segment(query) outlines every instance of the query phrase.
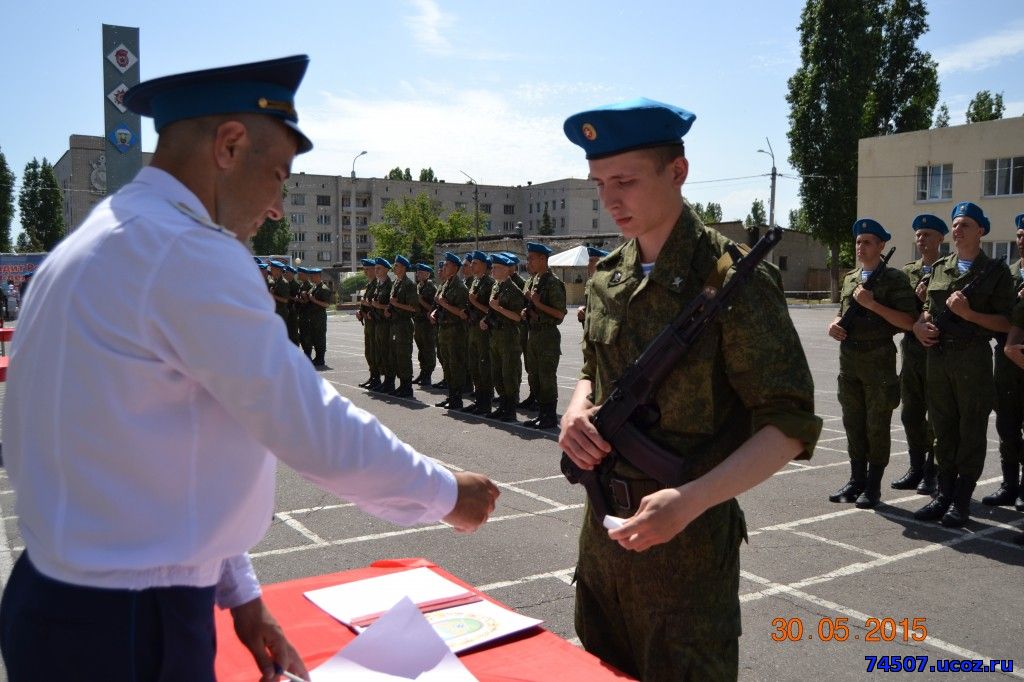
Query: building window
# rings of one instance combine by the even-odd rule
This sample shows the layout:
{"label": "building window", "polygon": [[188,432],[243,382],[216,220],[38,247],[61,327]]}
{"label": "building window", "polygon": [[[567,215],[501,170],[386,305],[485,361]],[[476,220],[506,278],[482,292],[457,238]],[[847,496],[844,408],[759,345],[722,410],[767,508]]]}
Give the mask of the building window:
{"label": "building window", "polygon": [[528,205],[528,213],[531,214],[533,213],[533,204],[531,203],[529,204]]}
{"label": "building window", "polygon": [[326,233],[322,232],[317,234],[317,241],[323,243],[331,243],[331,233]]}
{"label": "building window", "polygon": [[301,225],[305,223],[305,214],[299,213],[290,213],[290,220],[291,224],[296,225]]}
{"label": "building window", "polygon": [[786,271],[788,266],[788,256],[779,256],[778,267],[780,271]]}
{"label": "building window", "polygon": [[349,227],[351,223],[350,218],[350,216],[346,214],[342,216],[341,225],[344,227]]}
{"label": "building window", "polygon": [[491,231],[492,227],[492,221],[490,220],[485,220],[484,223],[484,229],[487,231]]}
{"label": "building window", "polygon": [[952,164],[943,164],[941,165],[919,166],[917,170],[918,183],[917,188],[917,201],[938,200],[947,200],[952,198]]}
{"label": "building window", "polygon": [[357,235],[357,244],[366,244],[367,242],[367,235],[363,234],[359,235]]}
{"label": "building window", "polygon": [[598,218],[597,220],[596,218],[592,220],[592,229],[594,229],[594,230],[598,229]]}
{"label": "building window", "polygon": [[988,255],[995,259],[1003,260],[1005,262],[1011,263],[1015,261],[1019,258],[1015,241],[995,241],[993,242],[983,242],[982,247]]}
{"label": "building window", "polygon": [[323,262],[330,262],[332,259],[332,255],[331,251],[320,251],[317,255],[317,260]]}
{"label": "building window", "polygon": [[491,204],[489,203],[483,203],[485,204],[480,204],[480,212],[486,214],[490,214],[491,212]]}
{"label": "building window", "polygon": [[592,210],[596,211],[599,210],[599,200],[595,199],[594,199],[592,203]]}
{"label": "building window", "polygon": [[565,227],[565,219],[566,218],[562,217],[560,219],[560,226],[563,230]]}
{"label": "building window", "polygon": [[331,218],[330,214],[319,214],[316,221],[320,225],[331,225]]}
{"label": "building window", "polygon": [[305,242],[306,233],[302,232],[292,232],[292,242]]}
{"label": "building window", "polygon": [[560,209],[565,209],[565,200],[563,197],[560,201]]}
{"label": "building window", "polygon": [[985,161],[984,176],[984,196],[1016,195],[1024,194],[1024,156],[1010,158],[990,159]]}
{"label": "building window", "polygon": [[305,251],[292,251],[291,256],[293,261],[304,260],[305,258]]}
{"label": "building window", "polygon": [[291,201],[291,205],[296,206],[305,206],[305,194],[290,194]]}
{"label": "building window", "polygon": [[331,206],[331,195],[317,195],[317,207]]}
{"label": "building window", "polygon": [[503,204],[503,215],[515,215],[515,204]]}
{"label": "building window", "polygon": [[465,211],[467,207],[466,202],[462,201],[455,201],[454,206],[456,211]]}

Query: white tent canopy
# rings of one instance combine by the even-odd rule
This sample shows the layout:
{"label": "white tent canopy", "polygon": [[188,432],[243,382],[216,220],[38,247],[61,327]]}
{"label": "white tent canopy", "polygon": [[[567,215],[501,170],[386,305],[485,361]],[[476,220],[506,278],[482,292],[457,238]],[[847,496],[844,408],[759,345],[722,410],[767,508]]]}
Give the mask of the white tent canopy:
{"label": "white tent canopy", "polygon": [[588,265],[589,260],[588,249],[586,246],[579,246],[553,255],[548,258],[548,267],[571,267],[584,266]]}

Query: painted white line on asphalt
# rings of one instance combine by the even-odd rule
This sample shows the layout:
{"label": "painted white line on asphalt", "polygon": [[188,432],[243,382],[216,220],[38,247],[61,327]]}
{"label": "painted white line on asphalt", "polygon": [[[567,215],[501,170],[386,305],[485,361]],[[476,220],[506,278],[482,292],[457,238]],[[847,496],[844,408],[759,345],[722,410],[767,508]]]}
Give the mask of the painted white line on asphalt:
{"label": "painted white line on asphalt", "polygon": [[478,586],[476,589],[487,592],[503,588],[546,579],[557,579],[568,585],[571,584],[572,576],[576,567],[571,567],[566,569],[530,575],[519,579],[500,581]]}
{"label": "painted white line on asphalt", "polygon": [[[795,588],[789,585],[784,585],[742,570],[740,576],[768,588],[760,592],[750,593],[740,596],[740,603],[752,602],[758,596],[766,593],[783,594],[803,600],[815,605],[843,615],[850,619],[849,628],[866,629],[865,625],[870,615]],[[929,632],[925,640],[919,643],[906,642],[909,644],[938,649],[962,659],[980,659],[988,661],[995,657],[976,652],[939,639]],[[1024,672],[1018,671],[1009,674],[1019,678],[1024,678]]]}
{"label": "painted white line on asphalt", "polygon": [[837,462],[833,463],[820,465],[808,465],[801,468],[793,469],[784,469],[777,472],[772,476],[777,476],[818,470],[843,466],[848,466],[848,462]]}
{"label": "painted white line on asphalt", "polygon": [[846,543],[803,531],[789,530],[789,533],[810,539],[850,551],[864,554],[877,559],[886,558],[886,555]]}
{"label": "painted white line on asphalt", "polygon": [[286,524],[289,527],[298,532],[318,546],[325,546],[329,543],[301,523],[294,519],[289,514],[280,512],[274,515]]}
{"label": "painted white line on asphalt", "polygon": [[511,482],[507,485],[519,485],[529,483],[545,481],[558,479],[562,479],[565,477],[560,474],[556,475],[520,480]]}

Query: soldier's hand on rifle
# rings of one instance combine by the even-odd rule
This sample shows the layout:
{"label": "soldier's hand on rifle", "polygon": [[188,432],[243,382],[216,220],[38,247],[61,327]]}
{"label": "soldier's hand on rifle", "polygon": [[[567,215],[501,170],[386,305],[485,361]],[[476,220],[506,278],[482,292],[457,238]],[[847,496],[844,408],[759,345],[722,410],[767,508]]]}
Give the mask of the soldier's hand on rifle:
{"label": "soldier's hand on rifle", "polygon": [[939,332],[938,328],[930,322],[919,320],[914,325],[912,329],[915,336],[921,344],[927,347],[935,345],[938,342]]}
{"label": "soldier's hand on rifle", "polygon": [[497,298],[491,298],[488,303],[490,308],[496,311],[501,307],[499,302]]}
{"label": "soldier's hand on rifle", "polygon": [[363,314],[361,310],[357,310],[356,315],[355,314],[357,321],[358,321],[362,322],[363,318]]}
{"label": "soldier's hand on rifle", "polygon": [[437,312],[435,311],[431,311],[428,316],[431,323],[432,324],[436,325],[437,323]]}
{"label": "soldier's hand on rifle", "polygon": [[578,404],[574,400],[567,408],[561,420],[561,429],[558,441],[561,448],[577,466],[585,470],[590,470],[597,466],[611,451],[611,445],[603,439],[591,420],[599,408],[586,401]]}
{"label": "soldier's hand on rifle", "polygon": [[488,330],[488,326],[486,321],[485,319],[481,319],[479,323],[479,326],[481,330],[486,331]]}
{"label": "soldier's hand on rifle", "polygon": [[954,291],[947,299],[946,304],[950,311],[956,314],[962,318],[967,319],[972,311],[970,304],[966,296],[960,291]]}
{"label": "soldier's hand on rifle", "polygon": [[520,312],[520,316],[521,320],[525,320],[524,321],[528,319],[528,315],[529,309],[527,308],[523,308]]}
{"label": "soldier's hand on rifle", "polygon": [[390,303],[391,305],[395,305],[397,301],[397,297],[393,296],[390,299]]}
{"label": "soldier's hand on rifle", "polygon": [[580,323],[583,323],[585,320],[585,307],[581,306],[578,310],[577,314],[577,318]]}
{"label": "soldier's hand on rifle", "polygon": [[839,324],[839,320],[842,318],[837,317],[828,325],[827,332],[829,336],[839,341],[843,341],[847,336],[847,332]]}
{"label": "soldier's hand on rifle", "polygon": [[920,301],[924,302],[927,297],[927,282],[921,281],[917,286],[915,292]]}
{"label": "soldier's hand on rifle", "polygon": [[852,296],[855,301],[863,307],[869,310],[873,310],[875,302],[874,296],[872,292],[863,288],[863,286],[858,286],[854,291]]}
{"label": "soldier's hand on rifle", "polygon": [[696,501],[695,496],[685,494],[684,487],[670,488],[657,491],[643,498],[635,515],[626,520],[620,528],[609,531],[609,537],[617,542],[625,549],[639,552],[670,540],[683,530],[689,523],[704,511]]}
{"label": "soldier's hand on rifle", "polygon": [[530,297],[531,302],[535,304],[542,303],[540,294],[538,290],[533,290]]}
{"label": "soldier's hand on rifle", "polygon": [[1008,359],[1009,359],[1020,368],[1024,369],[1024,344],[1009,344],[1009,343],[1004,346],[1004,353]]}

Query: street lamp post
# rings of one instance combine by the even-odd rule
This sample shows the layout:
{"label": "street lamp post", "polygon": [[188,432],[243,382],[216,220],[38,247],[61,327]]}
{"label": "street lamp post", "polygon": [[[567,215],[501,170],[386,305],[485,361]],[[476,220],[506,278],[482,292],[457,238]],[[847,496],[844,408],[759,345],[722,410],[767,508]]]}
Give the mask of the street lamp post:
{"label": "street lamp post", "polygon": [[767,137],[766,142],[768,147],[768,151],[759,148],[758,152],[768,154],[772,159],[771,182],[770,208],[769,227],[775,227],[775,206],[776,186],[777,172],[773,150]]}
{"label": "street lamp post", "polygon": [[478,185],[474,178],[473,178],[463,171],[459,171],[469,179],[474,188],[474,223],[475,245],[474,250],[479,250],[479,192]]}
{"label": "street lamp post", "polygon": [[350,233],[352,258],[351,263],[351,270],[353,273],[357,272],[358,259],[357,254],[356,225],[355,202],[355,191],[356,181],[355,166],[356,160],[368,152],[364,150],[354,157],[352,163],[350,197]]}

